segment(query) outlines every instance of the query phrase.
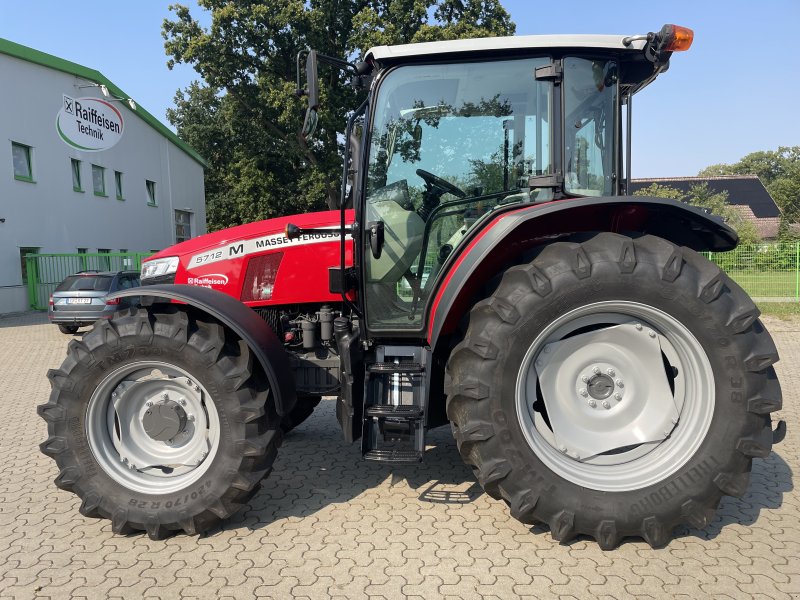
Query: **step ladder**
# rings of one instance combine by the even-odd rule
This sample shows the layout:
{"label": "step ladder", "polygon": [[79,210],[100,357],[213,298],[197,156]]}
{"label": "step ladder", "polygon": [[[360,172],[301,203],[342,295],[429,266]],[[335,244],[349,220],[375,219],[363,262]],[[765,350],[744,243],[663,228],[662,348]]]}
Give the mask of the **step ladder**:
{"label": "step ladder", "polygon": [[390,464],[408,464],[422,462],[425,446],[425,412],[427,389],[427,371],[428,353],[422,347],[406,346],[378,346],[375,353],[376,361],[365,365],[365,401],[362,436],[362,453],[365,460]]}

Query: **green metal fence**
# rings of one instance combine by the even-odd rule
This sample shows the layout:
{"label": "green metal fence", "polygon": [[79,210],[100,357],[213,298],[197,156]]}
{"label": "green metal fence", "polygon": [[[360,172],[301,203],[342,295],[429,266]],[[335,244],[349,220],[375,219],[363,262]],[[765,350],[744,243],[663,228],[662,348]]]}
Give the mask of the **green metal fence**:
{"label": "green metal fence", "polygon": [[50,296],[59,283],[67,276],[76,273],[89,270],[106,271],[139,270],[143,259],[153,253],[89,253],[85,254],[30,254],[26,256],[26,270],[29,305],[32,310],[47,310]]}
{"label": "green metal fence", "polygon": [[[745,289],[754,300],[761,302],[800,302],[800,241],[795,243],[742,245],[732,251],[723,253],[706,253],[707,257],[726,271],[730,277]],[[95,254],[31,254],[26,257],[29,305],[34,311],[47,309],[50,295],[58,284],[68,275],[91,269],[100,270],[139,270],[142,262],[150,253],[99,253]]]}
{"label": "green metal fence", "polygon": [[717,264],[757,302],[800,302],[800,242],[793,243],[742,245],[729,252],[721,253],[707,253],[708,257]]}

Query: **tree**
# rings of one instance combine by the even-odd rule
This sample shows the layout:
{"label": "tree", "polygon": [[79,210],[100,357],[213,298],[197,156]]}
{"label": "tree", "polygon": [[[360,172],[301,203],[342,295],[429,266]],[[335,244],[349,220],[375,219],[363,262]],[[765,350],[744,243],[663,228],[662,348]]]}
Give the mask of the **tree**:
{"label": "tree", "polygon": [[737,162],[732,164],[715,164],[704,169],[698,174],[702,176],[739,175],[757,175],[760,179],[783,213],[781,229],[786,232],[788,223],[795,223],[800,222],[800,145],[791,147],[780,147],[775,151],[759,151],[747,155]]}
{"label": "tree", "polygon": [[728,203],[728,193],[724,192],[714,193],[705,183],[692,186],[688,194],[669,186],[654,183],[647,187],[636,191],[633,195],[661,197],[671,199],[687,203],[694,206],[706,209],[712,213],[723,218],[738,233],[741,243],[746,244],[759,243],[761,239],[754,224],[744,219],[736,209]]}
{"label": "tree", "polygon": [[344,74],[326,65],[320,65],[320,112],[316,138],[309,143],[300,136],[305,102],[295,94],[296,54],[303,48],[313,48],[326,55],[355,59],[373,45],[514,34],[514,25],[498,0],[274,0],[258,2],[244,0],[199,0],[200,7],[211,12],[211,28],[204,29],[185,6],[173,5],[174,19],[165,19],[162,30],[170,68],[179,62],[192,65],[202,79],[179,92],[167,116],[181,137],[198,150],[209,162],[206,179],[209,230],[259,219],[338,206],[343,131],[347,114],[361,102],[365,94],[351,89]]}

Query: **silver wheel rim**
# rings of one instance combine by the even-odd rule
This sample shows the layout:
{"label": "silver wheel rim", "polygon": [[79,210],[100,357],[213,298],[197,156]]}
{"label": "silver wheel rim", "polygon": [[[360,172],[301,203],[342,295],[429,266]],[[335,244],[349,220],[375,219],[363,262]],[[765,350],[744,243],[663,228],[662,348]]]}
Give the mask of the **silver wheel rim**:
{"label": "silver wheel rim", "polygon": [[524,356],[516,384],[516,403],[517,415],[527,443],[540,460],[556,474],[580,486],[603,491],[623,491],[640,489],[664,480],[679,469],[695,454],[706,435],[713,417],[715,385],[711,365],[700,343],[684,325],[669,314],[648,305],[626,301],[608,301],[589,304],[559,317],[539,334]]}
{"label": "silver wheel rim", "polygon": [[[90,449],[101,468],[116,481],[128,489],[146,494],[168,494],[182,490],[196,481],[207,471],[219,447],[220,431],[219,417],[213,400],[204,387],[187,372],[176,366],[156,361],[141,361],[121,367],[105,377],[97,387],[89,400],[85,427]],[[145,414],[161,405],[173,407],[171,412],[181,415],[182,427],[174,437],[166,440],[155,439],[145,430]]]}

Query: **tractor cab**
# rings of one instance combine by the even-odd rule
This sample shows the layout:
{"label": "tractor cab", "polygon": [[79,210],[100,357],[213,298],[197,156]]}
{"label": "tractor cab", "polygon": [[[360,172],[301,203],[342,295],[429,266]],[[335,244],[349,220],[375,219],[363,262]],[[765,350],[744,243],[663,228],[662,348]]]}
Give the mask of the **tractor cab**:
{"label": "tractor cab", "polygon": [[[630,126],[623,126],[624,106],[630,116],[632,96],[667,69],[671,51],[688,49],[692,31],[669,25],[657,33],[640,36],[531,36],[438,42],[372,48],[356,66],[309,51],[305,57],[309,103],[304,134],[312,136],[317,104],[317,62],[327,62],[354,73],[353,82],[369,90],[366,101],[353,113],[348,124],[341,208],[352,199],[355,209],[355,267],[341,270],[342,289],[356,289],[355,300],[345,297],[357,318],[350,323],[360,335],[346,338],[359,345],[357,369],[366,379],[341,395],[339,417],[348,439],[360,437],[360,405],[366,406],[363,448],[366,456],[384,459],[387,455],[374,449],[378,434],[398,419],[412,434],[411,453],[401,455],[416,462],[421,455],[423,425],[438,424],[425,410],[430,383],[425,364],[433,359],[428,333],[444,281],[470,244],[499,214],[564,199],[612,197],[625,193],[630,170],[622,149],[630,146]],[[407,404],[405,417],[396,411]]]}
{"label": "tractor cab", "polygon": [[667,24],[660,32],[637,36],[559,35],[448,41],[371,48],[356,65],[310,51],[306,53],[306,87],[309,103],[304,133],[313,136],[318,104],[317,64],[322,61],[352,72],[355,85],[370,89],[366,101],[353,113],[348,128],[341,205],[355,204],[357,225],[361,228],[356,277],[349,280],[360,282],[359,306],[366,333],[383,336],[420,337],[426,326],[429,304],[446,262],[455,260],[469,238],[496,214],[520,206],[568,198],[617,196],[627,191],[631,157],[624,158],[624,149],[630,149],[630,123],[623,126],[624,106],[630,118],[633,95],[667,69],[672,51],[688,49],[693,37],[689,29]]}

